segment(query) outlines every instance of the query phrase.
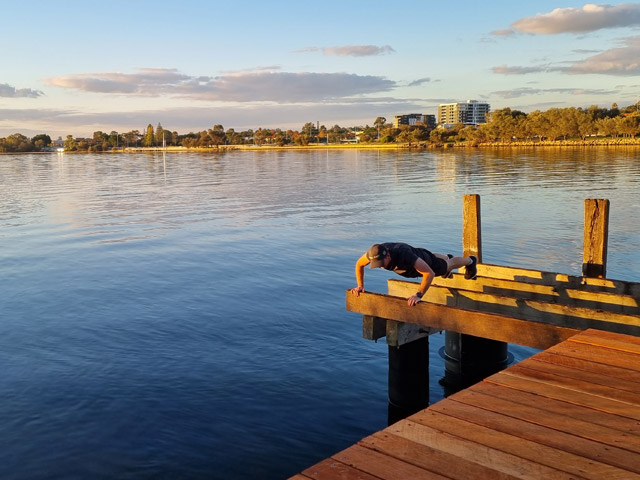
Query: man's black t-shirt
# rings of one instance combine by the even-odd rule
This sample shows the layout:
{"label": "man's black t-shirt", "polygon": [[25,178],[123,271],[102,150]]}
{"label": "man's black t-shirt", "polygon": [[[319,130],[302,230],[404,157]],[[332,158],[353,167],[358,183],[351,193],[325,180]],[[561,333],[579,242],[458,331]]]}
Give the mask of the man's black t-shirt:
{"label": "man's black t-shirt", "polygon": [[381,244],[391,254],[391,261],[386,269],[391,270],[404,277],[411,278],[421,277],[423,275],[417,271],[414,266],[417,258],[421,258],[433,269],[436,276],[442,275],[446,273],[447,267],[445,261],[434,256],[430,251],[423,248],[415,248],[405,243],[398,242],[394,243],[385,243]]}

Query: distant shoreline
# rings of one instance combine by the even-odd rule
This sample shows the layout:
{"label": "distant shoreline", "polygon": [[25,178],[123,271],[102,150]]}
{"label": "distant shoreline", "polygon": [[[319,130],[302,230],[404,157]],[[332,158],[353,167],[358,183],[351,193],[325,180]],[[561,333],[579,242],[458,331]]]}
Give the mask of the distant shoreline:
{"label": "distant shoreline", "polygon": [[[103,151],[64,151],[65,154],[100,153],[106,154],[115,153],[170,152],[195,152],[210,153],[236,151],[280,151],[303,150],[408,150],[437,150],[491,148],[570,148],[593,147],[640,147],[640,138],[600,138],[587,140],[560,140],[501,142],[486,142],[482,143],[466,142],[452,142],[436,144],[432,143],[397,143],[381,144],[369,143],[347,144],[318,144],[302,146],[298,145],[287,145],[283,146],[271,145],[222,145],[215,147],[185,147],[179,146],[157,147],[125,147]],[[19,153],[43,154],[62,153],[54,151],[34,151],[30,152],[0,152],[0,156]]]}
{"label": "distant shoreline", "polygon": [[382,144],[369,143],[351,144],[318,144],[302,146],[298,145],[287,145],[283,146],[269,145],[221,145],[217,147],[197,147],[193,148],[181,147],[127,147],[119,151],[130,152],[159,151],[175,152],[186,151],[205,151],[209,152],[224,151],[239,151],[244,150],[248,151],[283,150],[346,150],[351,149],[368,150],[422,150],[472,148],[532,148],[585,147],[601,147],[640,146],[640,138],[619,138],[617,139],[571,140],[543,141],[495,142],[476,143],[468,142],[453,142],[440,144],[428,143],[404,143]]}

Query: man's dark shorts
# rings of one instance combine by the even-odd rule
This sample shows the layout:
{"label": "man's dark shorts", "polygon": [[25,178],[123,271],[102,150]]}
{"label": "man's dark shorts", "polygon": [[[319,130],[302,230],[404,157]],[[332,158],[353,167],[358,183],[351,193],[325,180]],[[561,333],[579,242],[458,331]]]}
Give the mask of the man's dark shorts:
{"label": "man's dark shorts", "polygon": [[432,268],[436,276],[443,276],[447,274],[448,270],[448,265],[446,261],[431,254],[432,260]]}

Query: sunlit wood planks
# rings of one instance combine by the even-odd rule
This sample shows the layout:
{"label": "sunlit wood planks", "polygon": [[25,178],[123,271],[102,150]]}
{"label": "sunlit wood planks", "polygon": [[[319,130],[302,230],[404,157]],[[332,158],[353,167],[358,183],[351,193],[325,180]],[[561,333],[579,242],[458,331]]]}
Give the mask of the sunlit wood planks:
{"label": "sunlit wood planks", "polygon": [[579,332],[579,329],[529,321],[489,312],[468,310],[424,301],[413,307],[407,305],[406,297],[400,297],[369,293],[362,293],[358,297],[346,291],[346,304],[347,310],[368,316],[416,324],[440,330],[446,330],[543,349],[554,345]]}
{"label": "sunlit wood planks", "polygon": [[[423,302],[416,307],[403,307],[396,298],[409,298],[418,288],[417,282],[393,278],[388,281],[388,296],[356,299],[347,292],[347,310],[374,317],[416,324],[433,329],[441,329],[540,348],[546,348],[581,330],[592,328],[640,336],[640,288],[638,283],[605,279],[576,277],[560,274],[515,268],[478,264],[480,274],[476,280],[466,280],[462,274],[455,274],[449,280],[438,276],[423,298]],[[384,336],[384,325],[373,332],[371,320],[365,324],[365,338],[376,339]],[[549,325],[558,328],[555,336],[540,340],[541,332],[550,332]],[[460,312],[437,308],[436,305],[459,309]],[[460,322],[465,317],[468,323]],[[530,322],[524,324],[516,320]]]}
{"label": "sunlit wood planks", "polygon": [[640,479],[640,339],[614,333],[589,330],[578,334],[548,351],[540,353],[379,432],[372,435],[293,477],[297,479],[468,479],[579,479]]}

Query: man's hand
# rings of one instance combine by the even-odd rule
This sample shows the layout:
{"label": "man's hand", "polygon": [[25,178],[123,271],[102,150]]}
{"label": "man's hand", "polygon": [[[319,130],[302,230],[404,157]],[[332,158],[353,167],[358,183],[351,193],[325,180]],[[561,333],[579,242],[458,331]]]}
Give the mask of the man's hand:
{"label": "man's hand", "polygon": [[410,306],[414,306],[422,300],[417,296],[415,295],[408,298],[408,305]]}
{"label": "man's hand", "polygon": [[351,290],[352,294],[354,294],[358,297],[360,293],[364,293],[365,291],[364,287],[363,286],[359,286],[355,288],[352,288]]}

